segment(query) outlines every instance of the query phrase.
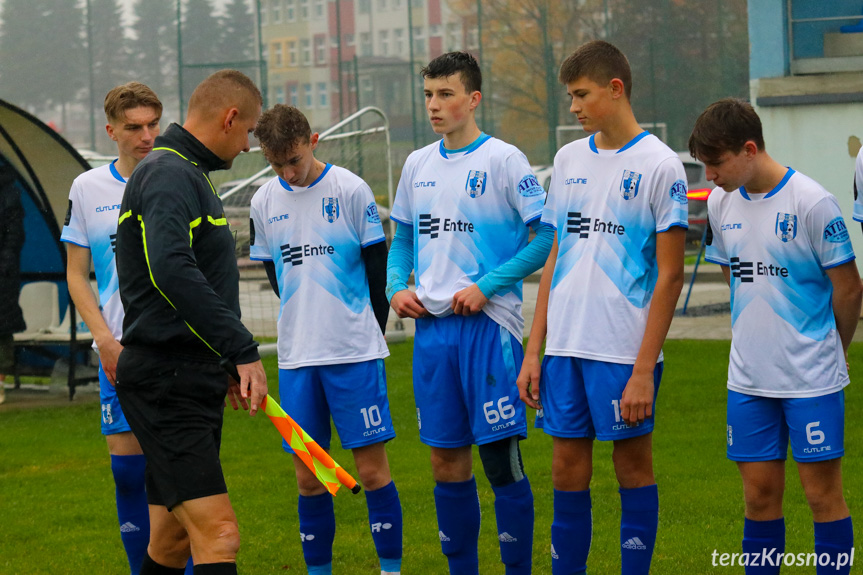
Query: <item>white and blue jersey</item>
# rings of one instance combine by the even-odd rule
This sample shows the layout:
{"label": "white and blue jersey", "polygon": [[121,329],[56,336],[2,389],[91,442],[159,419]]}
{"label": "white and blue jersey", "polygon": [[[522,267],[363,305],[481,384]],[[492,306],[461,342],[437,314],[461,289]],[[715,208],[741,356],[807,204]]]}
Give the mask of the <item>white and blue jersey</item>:
{"label": "white and blue jersey", "polygon": [[[445,150],[442,140],[414,152],[408,158],[403,168],[391,216],[395,221],[413,227],[415,252],[414,265],[418,297],[428,311],[439,318],[450,314],[453,295],[513,258],[528,242],[528,224],[540,217],[546,194],[532,173],[526,157],[516,147],[482,133],[479,138],[467,147],[457,150]],[[493,295],[482,310],[521,341],[523,331],[522,300],[522,285],[520,281]]]}
{"label": "white and blue jersey", "polygon": [[549,298],[546,355],[576,357],[612,363],[634,364],[644,335],[651,300],[658,275],[656,256],[656,235],[675,226],[686,228],[688,215],[686,176],[679,156],[653,135],[643,132],[619,150],[603,150],[596,147],[593,136],[567,144],[556,154],[548,201],[541,220],[557,230],[558,252]]}
{"label": "white and blue jersey", "polygon": [[712,235],[706,250],[706,260],[730,267],[732,342],[728,374],[728,388],[739,393],[776,398],[799,398],[821,396],[836,392],[849,383],[842,345],[836,326],[832,305],[832,284],[825,270],[853,260],[854,255],[848,232],[836,199],[816,182],[790,168],[782,181],[766,195],[749,195],[744,188],[728,193],[717,188],[708,198],[708,212]]}
{"label": "white and blue jersey", "polygon": [[120,298],[115,259],[115,245],[120,207],[126,183],[115,167],[116,160],[110,164],[89,170],[75,179],[70,190],[69,205],[60,240],[89,249],[92,256],[98,288],[101,314],[115,339],[119,340],[121,336],[124,311]]}
{"label": "white and blue jersey", "polygon": [[853,219],[859,222],[863,222],[863,148],[862,146],[856,158],[855,167],[854,194],[853,215]]}
{"label": "white and blue jersey", "polygon": [[362,248],[386,240],[372,192],[363,180],[346,169],[327,164],[323,173],[307,188],[293,187],[277,176],[257,191],[251,202],[251,260],[274,261],[281,300],[278,322],[278,352],[280,369],[292,369],[306,366],[351,363],[384,358],[390,354],[372,309],[366,272],[361,253]]}

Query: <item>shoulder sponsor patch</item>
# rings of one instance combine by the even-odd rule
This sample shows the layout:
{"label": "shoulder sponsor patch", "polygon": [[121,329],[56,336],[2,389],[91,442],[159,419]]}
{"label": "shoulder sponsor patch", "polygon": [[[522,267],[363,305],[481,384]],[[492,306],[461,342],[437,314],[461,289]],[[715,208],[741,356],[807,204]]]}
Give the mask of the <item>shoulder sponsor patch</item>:
{"label": "shoulder sponsor patch", "polygon": [[532,197],[536,197],[543,194],[544,190],[533,173],[528,175],[523,177],[519,183],[518,188],[519,193],[524,197],[528,198]]}
{"label": "shoulder sponsor patch", "polygon": [[826,241],[833,243],[843,243],[849,240],[849,234],[845,223],[842,217],[836,217],[827,224],[824,231],[823,236]]}
{"label": "shoulder sponsor patch", "polygon": [[366,218],[369,223],[380,223],[381,221],[379,213],[375,202],[371,202],[366,209]]}
{"label": "shoulder sponsor patch", "polygon": [[670,197],[675,201],[682,204],[688,204],[687,193],[687,184],[682,180],[678,179],[670,188]]}

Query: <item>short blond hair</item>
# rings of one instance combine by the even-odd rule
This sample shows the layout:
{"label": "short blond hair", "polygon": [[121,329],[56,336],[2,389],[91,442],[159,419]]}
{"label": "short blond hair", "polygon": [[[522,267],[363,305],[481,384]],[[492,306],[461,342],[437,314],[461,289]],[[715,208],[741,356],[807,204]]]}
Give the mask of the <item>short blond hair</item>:
{"label": "short blond hair", "polygon": [[127,110],[139,107],[147,107],[155,109],[160,117],[162,113],[163,105],[153,90],[144,84],[132,81],[116,87],[109,91],[105,98],[104,109],[108,123],[116,122],[124,119]]}
{"label": "short blond hair", "polygon": [[235,107],[240,111],[240,115],[245,117],[249,114],[257,114],[257,108],[263,105],[263,98],[258,88],[250,78],[238,70],[225,69],[213,73],[199,84],[191,95],[189,102],[189,115],[201,114],[203,116],[211,115],[230,107]]}

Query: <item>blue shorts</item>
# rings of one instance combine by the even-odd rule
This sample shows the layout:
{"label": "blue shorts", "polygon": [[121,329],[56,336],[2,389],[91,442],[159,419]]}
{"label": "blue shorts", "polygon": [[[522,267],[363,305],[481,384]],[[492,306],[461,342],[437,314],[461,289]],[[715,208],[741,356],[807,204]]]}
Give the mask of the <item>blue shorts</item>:
{"label": "blue shorts", "polygon": [[516,435],[527,437],[525,405],[520,401],[516,381],[523,359],[522,343],[483,312],[472,316],[451,315],[441,318],[422,318],[417,320],[413,360],[413,383],[420,437],[423,443],[435,447],[452,448],[475,444],[480,445]]}
{"label": "blue shorts", "polygon": [[100,388],[101,418],[101,431],[103,435],[112,435],[131,431],[121,407],[117,396],[115,387],[109,382],[100,362],[98,373]]}
{"label": "blue shorts", "polygon": [[[323,448],[328,450],[331,440],[330,415],[334,423],[343,448],[350,449],[387,441],[395,437],[387,396],[386,379],[383,359],[354,363],[314,366],[279,370],[279,390],[281,407]],[[284,440],[283,447],[288,454],[294,452]]]}
{"label": "blue shorts", "polygon": [[804,398],[774,398],[749,395],[729,390],[727,406],[727,458],[733,461],[761,461],[786,460],[790,437],[793,459],[798,462],[814,462],[835,459],[844,456],[844,390],[820,397]]}
{"label": "blue shorts", "polygon": [[620,416],[620,399],[633,370],[634,365],[613,363],[566,356],[545,356],[541,368],[540,398],[542,409],[537,416],[535,425],[553,437],[572,438],[596,438],[600,440],[616,440],[645,435],[653,431],[656,408],[656,402],[663,370],[663,362],[657,363],[654,372],[654,398],[652,415],[639,424],[629,425]]}

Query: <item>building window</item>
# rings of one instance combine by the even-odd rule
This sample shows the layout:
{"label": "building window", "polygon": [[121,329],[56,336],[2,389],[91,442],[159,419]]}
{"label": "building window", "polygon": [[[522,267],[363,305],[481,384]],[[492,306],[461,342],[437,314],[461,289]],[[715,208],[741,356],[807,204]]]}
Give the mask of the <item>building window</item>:
{"label": "building window", "polygon": [[303,85],[305,100],[305,108],[313,108],[313,101],[312,84],[307,83]]}
{"label": "building window", "polygon": [[354,34],[350,33],[351,34],[344,34],[344,39],[345,45],[351,47],[355,45],[355,38]]}
{"label": "building window", "polygon": [[311,63],[311,45],[309,39],[301,39],[301,50],[302,66],[309,66]]}
{"label": "building window", "polygon": [[378,10],[382,11],[387,9],[388,4],[387,0],[378,0]]}
{"label": "building window", "polygon": [[309,20],[309,0],[299,0],[300,4],[300,20]]}
{"label": "building window", "polygon": [[289,91],[290,97],[290,105],[296,107],[297,107],[299,102],[298,91],[298,84],[292,84]]}
{"label": "building window", "polygon": [[406,52],[405,48],[404,37],[404,29],[398,28],[393,30],[394,42],[394,49],[396,55],[402,55]]}
{"label": "building window", "polygon": [[288,66],[297,66],[297,42],[293,40],[287,42],[288,50]]}
{"label": "building window", "polygon": [[324,14],[324,0],[314,0],[313,10],[314,18],[318,19],[323,18]]}
{"label": "building window", "polygon": [[371,32],[360,32],[360,55],[364,57],[368,57],[372,56],[372,47]]}
{"label": "building window", "polygon": [[414,52],[418,54],[422,54],[426,52],[426,43],[424,35],[424,31],[422,27],[413,27],[413,34]]}
{"label": "building window", "polygon": [[269,0],[262,0],[260,8],[260,13],[261,25],[267,25],[269,22],[269,11],[270,9]]}
{"label": "building window", "polygon": [[469,29],[467,36],[467,49],[475,49],[479,46],[478,35],[478,30],[475,26]]}
{"label": "building window", "polygon": [[277,24],[282,22],[282,9],[281,0],[273,0],[271,6],[272,15],[272,19],[273,23]]}
{"label": "building window", "polygon": [[328,108],[328,103],[327,82],[320,82],[317,84],[319,107],[324,108]]}
{"label": "building window", "polygon": [[429,37],[437,37],[441,36],[441,27],[438,23],[434,25],[430,25],[429,28]]}
{"label": "building window", "polygon": [[275,101],[278,103],[285,103],[285,90],[283,86],[278,86],[276,89]]}
{"label": "building window", "polygon": [[284,66],[283,58],[282,45],[280,41],[272,43],[270,52],[272,57],[271,67],[276,68],[280,68]]}
{"label": "building window", "polygon": [[368,14],[371,10],[371,0],[359,0],[358,9],[359,13],[364,14]]}
{"label": "building window", "polygon": [[389,30],[380,30],[379,33],[379,51],[380,55],[385,56],[389,55]]}
{"label": "building window", "polygon": [[315,54],[316,64],[326,64],[326,40],[324,36],[315,37]]}
{"label": "building window", "polygon": [[447,25],[447,32],[446,47],[447,51],[457,51],[462,49],[462,35],[461,27],[456,23],[451,23]]}
{"label": "building window", "polygon": [[288,22],[294,22],[296,19],[296,0],[285,0],[285,17]]}

